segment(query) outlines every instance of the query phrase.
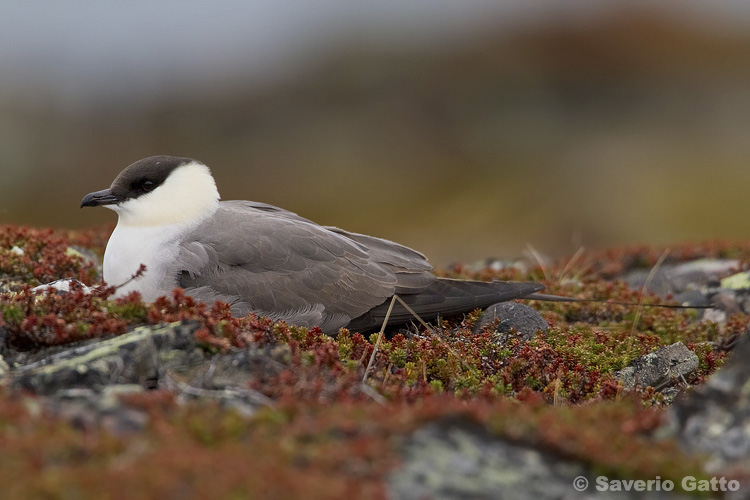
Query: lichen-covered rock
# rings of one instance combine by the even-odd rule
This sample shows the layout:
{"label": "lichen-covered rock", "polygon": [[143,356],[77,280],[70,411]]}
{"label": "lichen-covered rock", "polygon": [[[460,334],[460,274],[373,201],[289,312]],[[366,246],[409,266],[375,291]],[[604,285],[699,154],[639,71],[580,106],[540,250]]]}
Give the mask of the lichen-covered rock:
{"label": "lichen-covered rock", "polygon": [[671,345],[663,347],[651,353],[634,360],[629,366],[619,371],[616,376],[627,388],[633,388],[637,386],[649,386],[659,390],[669,386],[687,377],[699,367],[699,360],[696,354],[688,349],[681,341]]}
{"label": "lichen-covered rock", "polygon": [[165,325],[139,327],[126,334],[105,340],[94,340],[57,352],[32,363],[16,367],[7,373],[13,387],[26,389],[38,394],[52,394],[58,391],[79,387],[99,391],[109,384],[138,384],[144,387],[154,387],[166,370],[195,363],[203,359],[203,354],[197,347],[193,334],[198,327],[197,323],[174,323]]}
{"label": "lichen-covered rock", "polygon": [[487,308],[482,314],[475,327],[475,331],[480,331],[485,328],[492,328],[499,333],[508,333],[513,329],[526,340],[533,338],[539,331],[547,331],[548,327],[547,323],[536,310],[524,304],[513,302],[504,302],[495,304]]}
{"label": "lichen-covered rock", "polygon": [[429,424],[414,433],[403,446],[401,466],[387,478],[388,497],[394,500],[428,498],[438,498],[447,500],[480,499],[548,500],[556,499],[671,499],[688,498],[681,494],[661,491],[629,492],[597,491],[596,474],[584,463],[543,452],[528,446],[510,443],[492,436],[484,429],[471,422],[453,419]]}
{"label": "lichen-covered rock", "polygon": [[709,472],[739,468],[750,477],[750,361],[750,334],[746,333],[738,343],[729,361],[704,384],[696,388],[685,398],[676,402],[669,411],[670,426],[666,427],[671,435],[676,435],[680,442],[688,451],[706,453],[712,456],[705,465]]}
{"label": "lichen-covered rock", "polygon": [[141,429],[149,419],[146,412],[122,403],[118,396],[154,389],[165,389],[177,395],[177,401],[200,400],[214,400],[223,407],[232,408],[245,415],[250,415],[259,407],[275,404],[270,398],[249,388],[251,380],[279,374],[287,368],[292,356],[289,346],[285,344],[231,350],[227,353],[208,354],[199,349],[193,334],[199,325],[191,322],[142,327],[120,336],[104,340],[96,339],[71,347],[53,349],[49,348],[34,356],[17,358],[26,362],[8,371],[6,380],[12,388],[28,390],[43,397],[35,400],[47,413],[63,419],[80,428],[103,427],[116,434],[127,434]]}

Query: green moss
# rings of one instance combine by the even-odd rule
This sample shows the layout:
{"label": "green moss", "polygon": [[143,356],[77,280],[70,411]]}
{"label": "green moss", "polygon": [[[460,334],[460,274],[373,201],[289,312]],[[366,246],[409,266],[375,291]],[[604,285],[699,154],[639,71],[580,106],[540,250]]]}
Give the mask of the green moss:
{"label": "green moss", "polygon": [[0,320],[13,324],[20,324],[25,317],[24,312],[21,307],[10,304],[0,304]]}
{"label": "green moss", "polygon": [[109,302],[105,305],[110,315],[121,318],[130,323],[143,323],[147,320],[148,314],[148,309],[147,305],[141,302]]}
{"label": "green moss", "polygon": [[394,364],[397,367],[404,367],[408,358],[408,354],[405,348],[397,347],[392,350],[389,355],[390,362]]}

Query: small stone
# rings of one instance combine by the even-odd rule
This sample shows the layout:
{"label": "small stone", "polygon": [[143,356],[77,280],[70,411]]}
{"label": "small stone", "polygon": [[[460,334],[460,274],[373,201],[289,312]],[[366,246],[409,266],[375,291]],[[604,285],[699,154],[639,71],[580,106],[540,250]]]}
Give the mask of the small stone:
{"label": "small stone", "polygon": [[738,314],[743,311],[738,303],[737,296],[733,293],[724,291],[720,291],[711,297],[711,302],[712,308],[724,312],[728,315]]}
{"label": "small stone", "polygon": [[675,382],[686,377],[699,368],[699,361],[697,355],[691,351],[681,342],[663,347],[651,353],[636,359],[627,367],[617,372],[616,377],[628,388],[633,388],[639,385],[643,387],[650,386],[658,390],[670,386]]}
{"label": "small stone", "polygon": [[536,310],[524,304],[513,302],[503,302],[492,305],[485,310],[476,325],[473,331],[478,332],[486,328],[491,328],[499,333],[508,333],[514,330],[526,340],[533,338],[538,331],[547,331],[548,327],[547,323]]}
{"label": "small stone", "polygon": [[74,288],[80,286],[82,290],[85,294],[90,294],[93,289],[72,278],[66,278],[51,282],[46,284],[40,285],[32,289],[33,292],[43,292],[49,289],[54,289],[60,294],[68,293]]}
{"label": "small stone", "polygon": [[675,292],[664,268],[658,270],[652,275],[650,269],[636,269],[629,272],[622,278],[632,290],[637,290],[645,289],[646,292],[652,293],[663,298]]}
{"label": "small stone", "polygon": [[708,298],[704,293],[699,290],[688,290],[683,292],[679,293],[674,296],[674,301],[684,306],[703,307],[710,305],[710,302]]}

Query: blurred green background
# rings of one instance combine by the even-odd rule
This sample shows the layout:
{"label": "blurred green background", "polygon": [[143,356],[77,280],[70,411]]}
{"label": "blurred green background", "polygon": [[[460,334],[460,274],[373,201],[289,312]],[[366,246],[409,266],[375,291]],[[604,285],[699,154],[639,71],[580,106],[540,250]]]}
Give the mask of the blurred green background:
{"label": "blurred green background", "polygon": [[78,209],[83,194],[106,187],[122,168],[140,158],[160,153],[194,157],[211,166],[224,199],[250,199],[280,205],[321,223],[396,240],[425,252],[434,264],[519,255],[527,244],[556,257],[579,249],[642,243],[673,243],[718,238],[743,239],[750,235],[745,215],[750,179],[750,7],[740,2],[608,2],[570,1],[509,2],[294,0],[279,2],[133,1],[125,2],[74,1],[61,3],[5,2],[0,20],[0,222],[72,228],[92,227],[116,220],[111,211]]}

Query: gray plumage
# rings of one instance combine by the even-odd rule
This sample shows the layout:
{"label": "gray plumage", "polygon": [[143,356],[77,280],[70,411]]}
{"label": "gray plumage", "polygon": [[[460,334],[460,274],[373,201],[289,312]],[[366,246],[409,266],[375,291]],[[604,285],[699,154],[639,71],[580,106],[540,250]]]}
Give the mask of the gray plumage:
{"label": "gray plumage", "polygon": [[[520,298],[545,288],[537,283],[462,281],[436,278],[424,255],[402,245],[381,239],[318,225],[293,213],[266,204],[243,201],[224,201],[213,218],[186,236],[177,261],[181,263],[179,283],[189,295],[206,302],[221,300],[231,304],[233,315],[243,315],[252,312],[304,326],[320,326],[324,332],[335,332],[341,327],[364,331],[381,327],[391,298],[396,293],[419,314],[429,321],[443,315],[462,313],[503,301]],[[398,324],[415,318],[399,303],[392,312],[391,323]],[[230,239],[223,228],[232,228]]]}

